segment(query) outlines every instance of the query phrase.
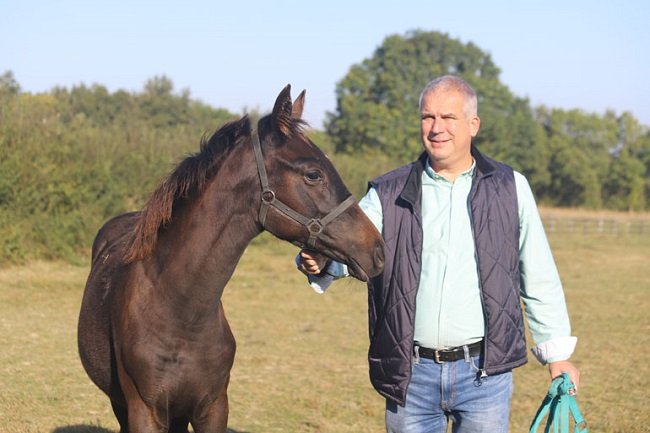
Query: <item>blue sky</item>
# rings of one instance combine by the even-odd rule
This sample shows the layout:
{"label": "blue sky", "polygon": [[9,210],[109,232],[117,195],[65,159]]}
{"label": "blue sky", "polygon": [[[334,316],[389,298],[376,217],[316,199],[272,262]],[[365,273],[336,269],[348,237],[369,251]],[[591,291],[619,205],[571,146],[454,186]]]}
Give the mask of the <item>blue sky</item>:
{"label": "blue sky", "polygon": [[111,90],[140,91],[147,80],[163,73],[173,81],[176,90],[189,89],[193,98],[239,113],[248,108],[269,111],[280,88],[291,82],[294,96],[304,88],[308,90],[305,117],[313,126],[320,129],[325,112],[335,110],[335,86],[351,66],[369,57],[387,36],[415,29],[444,32],[464,43],[473,42],[492,57],[501,70],[501,79],[516,95],[528,97],[534,105],[583,110],[600,114],[611,108],[618,114],[628,110],[644,125],[650,125],[650,2],[643,0],[602,1],[569,0],[397,1],[304,1],[131,0],[0,0],[0,73],[11,70],[24,91],[41,92],[60,86],[103,84]]}

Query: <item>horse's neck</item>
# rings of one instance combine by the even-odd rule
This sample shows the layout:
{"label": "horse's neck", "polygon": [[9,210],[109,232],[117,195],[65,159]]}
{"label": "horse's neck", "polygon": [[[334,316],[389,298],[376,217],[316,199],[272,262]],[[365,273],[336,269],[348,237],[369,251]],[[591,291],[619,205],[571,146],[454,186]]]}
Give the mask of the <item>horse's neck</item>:
{"label": "horse's neck", "polygon": [[243,155],[230,155],[231,163],[225,162],[200,198],[184,205],[161,236],[153,255],[161,282],[170,292],[171,297],[175,293],[184,298],[189,296],[197,302],[210,304],[218,302],[225,286],[232,275],[239,260],[251,240],[261,232],[256,220],[259,198],[259,184],[250,166],[254,164],[244,151]]}

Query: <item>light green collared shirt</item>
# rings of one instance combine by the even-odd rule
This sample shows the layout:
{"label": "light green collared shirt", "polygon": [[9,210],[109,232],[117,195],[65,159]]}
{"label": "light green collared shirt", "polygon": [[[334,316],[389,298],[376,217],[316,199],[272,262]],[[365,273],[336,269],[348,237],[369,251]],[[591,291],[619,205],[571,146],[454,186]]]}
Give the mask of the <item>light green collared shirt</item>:
{"label": "light green collared shirt", "polygon": [[[424,347],[437,348],[453,347],[471,343],[484,338],[484,321],[468,198],[475,166],[460,174],[453,183],[437,173],[428,165],[422,175],[422,206],[423,236],[422,269],[416,302],[415,331],[414,340]],[[537,346],[532,350],[538,360],[543,363],[568,359],[574,350],[577,339],[570,336],[570,325],[562,286],[531,188],[524,176],[514,171],[520,226],[519,252],[520,256],[521,294],[530,331]],[[380,200],[375,190],[371,188],[359,204],[381,233],[383,224],[383,213]],[[332,281],[310,278],[313,288],[322,293]],[[345,268],[336,269],[340,264],[334,263],[327,271],[336,277],[347,273]]]}
{"label": "light green collared shirt", "polygon": [[432,348],[454,347],[479,341],[484,337],[484,322],[475,254],[474,242],[469,214],[468,196],[471,188],[474,165],[468,170],[458,175],[454,183],[438,175],[428,164],[422,176],[422,194],[421,201],[423,220],[423,237],[422,266],[419,289],[417,293],[414,340],[422,346]]}

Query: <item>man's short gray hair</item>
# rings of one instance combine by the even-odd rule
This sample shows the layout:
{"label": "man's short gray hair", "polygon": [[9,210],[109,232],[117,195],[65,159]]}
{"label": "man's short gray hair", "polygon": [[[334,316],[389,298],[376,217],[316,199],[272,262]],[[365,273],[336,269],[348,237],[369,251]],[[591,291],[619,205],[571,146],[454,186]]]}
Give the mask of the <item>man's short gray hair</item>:
{"label": "man's short gray hair", "polygon": [[478,104],[476,92],[474,90],[468,83],[459,77],[451,75],[444,75],[433,80],[428,83],[420,94],[419,103],[420,110],[422,107],[422,103],[425,96],[432,92],[440,90],[446,91],[451,90],[460,92],[464,96],[465,102],[465,113],[468,118],[478,115]]}

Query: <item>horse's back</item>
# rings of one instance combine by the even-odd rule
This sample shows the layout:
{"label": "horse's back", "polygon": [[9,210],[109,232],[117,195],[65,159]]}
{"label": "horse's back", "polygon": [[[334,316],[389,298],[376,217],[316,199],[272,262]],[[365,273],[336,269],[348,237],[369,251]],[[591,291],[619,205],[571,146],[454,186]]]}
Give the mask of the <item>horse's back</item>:
{"label": "horse's back", "polygon": [[78,345],[81,361],[88,375],[99,388],[109,395],[115,394],[117,382],[112,344],[112,337],[110,314],[113,294],[127,268],[122,259],[128,237],[137,221],[139,213],[134,213],[123,214],[113,218],[104,224],[98,232],[92,247],[92,257],[91,266],[84,292],[78,323]]}

